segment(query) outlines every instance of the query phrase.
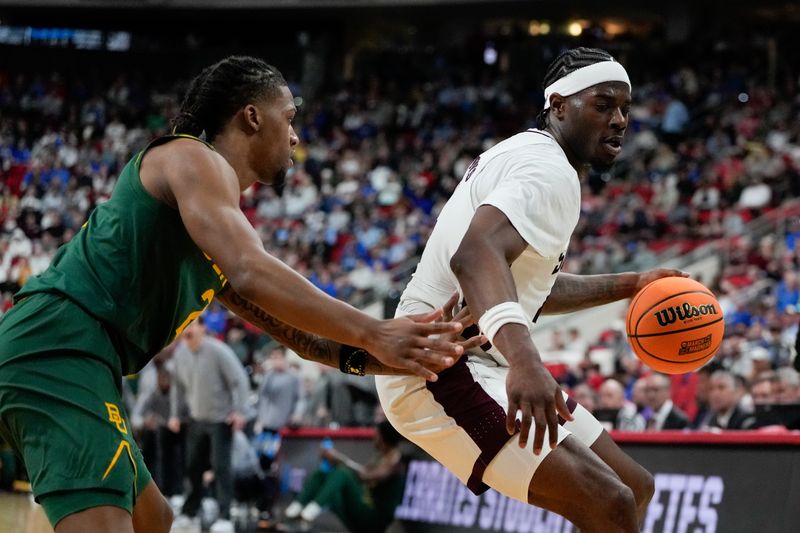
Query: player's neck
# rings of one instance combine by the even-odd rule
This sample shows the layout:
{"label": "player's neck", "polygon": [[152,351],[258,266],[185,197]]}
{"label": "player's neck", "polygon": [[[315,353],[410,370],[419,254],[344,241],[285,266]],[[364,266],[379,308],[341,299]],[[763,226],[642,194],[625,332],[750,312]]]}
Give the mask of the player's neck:
{"label": "player's neck", "polygon": [[550,135],[560,145],[566,156],[570,164],[579,174],[583,168],[587,164],[579,160],[579,159],[566,141],[561,131],[558,128],[554,128],[551,124],[546,126],[543,131]]}
{"label": "player's neck", "polygon": [[224,157],[234,170],[238,178],[240,190],[243,191],[249,187],[258,180],[257,174],[249,164],[250,159],[249,148],[249,144],[245,138],[240,138],[235,132],[231,133],[225,133],[217,136],[214,141],[214,146],[218,153]]}

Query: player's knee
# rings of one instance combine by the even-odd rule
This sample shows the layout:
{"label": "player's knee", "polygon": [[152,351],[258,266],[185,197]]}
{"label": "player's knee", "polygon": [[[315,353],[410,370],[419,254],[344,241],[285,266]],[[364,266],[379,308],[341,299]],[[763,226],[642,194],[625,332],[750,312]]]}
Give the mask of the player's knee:
{"label": "player's knee", "polygon": [[163,503],[161,507],[161,522],[163,526],[162,531],[165,533],[169,533],[171,529],[174,518],[174,514],[172,509],[167,500],[163,498]]}
{"label": "player's knee", "polygon": [[633,490],[629,487],[620,481],[613,483],[605,494],[603,509],[602,510],[606,517],[608,523],[619,527],[623,527],[636,522],[636,502]]}
{"label": "player's knee", "polygon": [[641,469],[641,472],[637,480],[637,485],[634,489],[634,495],[636,502],[638,508],[646,508],[654,495],[655,487],[655,483],[653,475],[645,469]]}
{"label": "player's knee", "polygon": [[134,517],[134,528],[137,533],[170,533],[174,517],[173,511],[165,497],[161,496],[157,504],[150,509],[146,516],[139,515]]}

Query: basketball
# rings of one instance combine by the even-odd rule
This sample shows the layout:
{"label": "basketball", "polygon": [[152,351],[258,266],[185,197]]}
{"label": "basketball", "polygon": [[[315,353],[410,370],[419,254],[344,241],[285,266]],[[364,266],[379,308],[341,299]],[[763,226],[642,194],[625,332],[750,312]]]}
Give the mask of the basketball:
{"label": "basketball", "polygon": [[660,278],[646,286],[632,299],[627,315],[626,326],[628,338],[633,350],[642,362],[659,372],[670,374],[682,374],[696,370],[712,358],[719,348],[723,338],[724,320],[719,303],[711,291],[696,280],[678,277]]}

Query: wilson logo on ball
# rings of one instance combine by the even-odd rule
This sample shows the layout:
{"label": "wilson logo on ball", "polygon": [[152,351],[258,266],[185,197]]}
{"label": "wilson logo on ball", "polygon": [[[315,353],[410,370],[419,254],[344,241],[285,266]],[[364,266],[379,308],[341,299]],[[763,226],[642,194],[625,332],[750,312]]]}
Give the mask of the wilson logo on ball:
{"label": "wilson logo on ball", "polygon": [[658,311],[654,314],[660,326],[664,327],[674,323],[678,320],[684,321],[694,317],[710,315],[717,315],[717,310],[713,304],[707,304],[698,306],[694,306],[684,302],[683,305],[671,307]]}

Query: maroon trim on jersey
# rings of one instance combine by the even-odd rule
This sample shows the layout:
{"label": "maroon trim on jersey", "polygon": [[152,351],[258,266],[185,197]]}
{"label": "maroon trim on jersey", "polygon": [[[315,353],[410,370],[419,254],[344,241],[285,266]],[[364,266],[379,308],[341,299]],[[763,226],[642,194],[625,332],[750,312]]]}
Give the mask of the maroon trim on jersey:
{"label": "maroon trim on jersey", "polygon": [[[506,430],[506,411],[474,379],[466,363],[466,358],[462,357],[454,366],[440,373],[438,381],[426,383],[427,388],[432,394],[435,400],[443,407],[446,414],[454,419],[457,425],[463,429],[478,446],[481,452],[475,463],[466,486],[477,496],[485,492],[490,488],[482,480],[485,470],[511,437]],[[566,401],[570,412],[574,412],[577,404],[571,397]],[[565,420],[559,416],[559,424],[564,426]],[[517,420],[517,431],[520,425]]]}
{"label": "maroon trim on jersey", "polygon": [[[506,412],[474,379],[466,363],[466,358],[462,357],[455,365],[439,374],[439,379],[435,382],[427,382],[427,387],[437,402],[443,406],[446,414],[454,419],[459,427],[465,430],[482,452],[476,461],[471,475],[467,483],[468,488],[477,495],[484,493],[489,487],[481,480],[485,469],[510,438],[506,430]],[[452,453],[459,453],[456,449]]]}

